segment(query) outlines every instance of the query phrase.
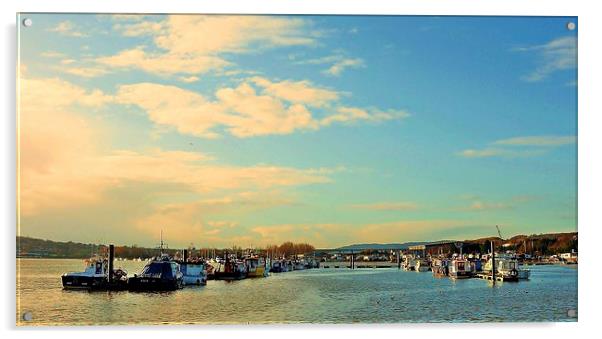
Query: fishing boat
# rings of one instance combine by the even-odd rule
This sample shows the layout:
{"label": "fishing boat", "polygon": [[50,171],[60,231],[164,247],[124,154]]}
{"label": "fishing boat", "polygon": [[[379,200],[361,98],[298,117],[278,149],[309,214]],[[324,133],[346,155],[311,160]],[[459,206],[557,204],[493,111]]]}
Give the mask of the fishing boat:
{"label": "fishing boat", "polygon": [[280,260],[273,260],[271,264],[270,272],[274,273],[278,273],[285,272],[286,270],[286,266],[284,262]]}
{"label": "fishing boat", "polygon": [[145,265],[140,274],[136,274],[128,279],[128,289],[131,291],[170,291],[180,289],[184,286],[183,275],[180,269],[180,265],[165,254],[161,256],[153,258]]}
{"label": "fishing boat", "polygon": [[245,279],[247,276],[247,267],[243,261],[231,258],[226,254],[226,260],[218,262],[217,266],[214,270],[214,280],[236,280]]}
{"label": "fishing boat", "polygon": [[195,285],[199,286],[207,284],[207,267],[204,261],[199,259],[189,259],[184,262],[179,263],[180,265],[180,269],[183,275],[183,282],[185,286]]}
{"label": "fishing boat", "polygon": [[267,267],[268,267],[265,259],[260,257],[251,257],[245,259],[245,263],[247,267],[247,277],[252,278],[262,277],[266,277],[269,275]]}
{"label": "fishing boat", "polygon": [[111,278],[109,278],[109,261],[105,258],[94,256],[89,259],[85,260],[85,267],[83,272],[72,272],[64,273],[61,277],[63,288],[68,289],[81,289],[94,290],[117,289],[123,289],[127,288],[127,272],[122,269],[115,269]]}
{"label": "fishing boat", "polygon": [[449,277],[453,279],[461,279],[470,278],[474,275],[472,271],[472,266],[470,261],[463,259],[455,259],[450,262],[449,267]]}
{"label": "fishing boat", "polygon": [[[507,255],[500,254],[499,257],[496,253],[495,261],[495,265],[496,279],[503,281],[519,281],[519,274],[525,279],[529,279],[530,271],[528,270],[523,270],[523,273],[519,273],[519,268],[518,261],[515,257]],[[493,270],[493,263],[490,257],[485,265],[482,272],[489,273]]]}
{"label": "fishing boat", "polygon": [[294,265],[294,270],[305,270],[306,268],[305,264],[305,260],[301,259],[302,260],[295,260]]}
{"label": "fishing boat", "polygon": [[320,266],[320,262],[315,258],[311,258],[310,260],[309,258],[308,265],[309,267],[307,268],[319,268]]}
{"label": "fishing boat", "polygon": [[180,265],[180,270],[183,275],[183,281],[184,285],[195,285],[197,286],[206,285],[207,279],[207,266],[204,260],[198,257],[189,257],[189,250],[184,248],[183,253],[183,257],[176,262]]}
{"label": "fishing boat", "polygon": [[437,277],[441,277],[448,276],[449,272],[449,260],[445,259],[435,259],[432,264],[432,268],[433,276]]}

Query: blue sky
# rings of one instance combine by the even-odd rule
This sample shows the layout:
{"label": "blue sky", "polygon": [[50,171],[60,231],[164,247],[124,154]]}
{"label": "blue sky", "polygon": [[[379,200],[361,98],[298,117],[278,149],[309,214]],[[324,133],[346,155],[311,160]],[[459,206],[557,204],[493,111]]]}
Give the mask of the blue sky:
{"label": "blue sky", "polygon": [[577,18],[557,17],[251,16],[134,16],[33,14],[33,27],[20,28],[20,234],[60,240],[154,244],[161,228],[174,246],[193,242],[196,246],[263,245],[289,240],[310,242],[322,248],[356,242],[395,242],[493,236],[498,223],[505,235],[576,231],[576,47],[577,31],[569,31],[566,25]]}

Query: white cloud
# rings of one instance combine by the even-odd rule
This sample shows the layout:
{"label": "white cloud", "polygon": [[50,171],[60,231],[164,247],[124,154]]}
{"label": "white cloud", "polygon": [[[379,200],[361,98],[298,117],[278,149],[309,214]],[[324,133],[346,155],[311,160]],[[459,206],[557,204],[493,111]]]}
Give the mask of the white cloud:
{"label": "white cloud", "polygon": [[116,68],[140,69],[150,73],[154,73],[162,75],[181,74],[193,74],[204,73],[213,69],[220,69],[230,64],[227,61],[219,57],[210,55],[188,54],[162,53],[149,54],[143,48],[136,48],[125,50],[115,55],[106,57],[101,57],[96,59],[97,62],[103,65]]}
{"label": "white cloud", "polygon": [[148,53],[142,48],[133,49],[122,51],[116,55],[98,58],[98,62],[114,67],[138,68],[150,73],[169,74],[196,74],[222,68],[232,63],[224,58],[224,53],[255,53],[263,49],[281,46],[310,45],[316,43],[313,35],[305,29],[310,24],[305,19],[280,17],[220,15],[173,15],[160,22],[139,20],[132,23],[119,23],[113,27],[126,36],[152,35],[156,52]]}
{"label": "white cloud", "polygon": [[196,82],[200,80],[200,78],[196,76],[182,76],[184,77],[179,77],[179,80],[186,83],[191,83]]}
{"label": "white cloud", "polygon": [[534,53],[537,55],[539,64],[533,72],[523,77],[523,80],[530,82],[535,82],[543,80],[553,73],[564,70],[575,69],[577,66],[577,38],[572,36],[555,39],[543,45],[532,46],[515,49],[516,51]]}
{"label": "white cloud", "polygon": [[373,108],[366,109],[354,107],[349,107],[341,106],[336,109],[336,113],[325,117],[319,122],[323,126],[328,126],[335,122],[346,123],[350,123],[359,121],[378,122],[392,120],[402,119],[410,116],[410,114],[404,111],[398,110],[392,110],[384,111]]}
{"label": "white cloud", "polygon": [[482,149],[469,149],[459,152],[458,155],[463,157],[470,158],[499,157],[506,157],[510,158],[519,157],[527,157],[543,155],[551,148],[572,144],[576,142],[576,136],[525,136],[523,137],[517,137],[506,139],[498,140],[492,143],[493,147],[489,147]]}
{"label": "white cloud", "polygon": [[344,54],[340,53],[317,58],[297,61],[296,64],[308,64],[315,65],[328,64],[332,65],[326,69],[322,71],[322,73],[331,76],[340,76],[346,69],[351,68],[361,68],[365,67],[365,63],[363,59],[359,58],[354,58],[346,57]]}
{"label": "white cloud", "polygon": [[324,71],[324,73],[333,76],[337,76],[341,75],[344,70],[348,68],[360,68],[365,67],[364,61],[359,58],[345,58],[334,63],[331,67]]}
{"label": "white cloud", "polygon": [[58,33],[62,35],[74,37],[87,37],[88,35],[84,33],[78,31],[74,29],[74,26],[72,22],[68,21],[62,21],[54,27],[47,30],[49,31]]}
{"label": "white cloud", "polygon": [[323,88],[319,88],[315,86],[310,82],[306,80],[296,82],[287,80],[279,82],[273,82],[265,78],[259,77],[254,77],[250,79],[250,81],[262,87],[263,87],[263,92],[272,96],[294,103],[303,104],[315,107],[321,107],[339,99],[339,93],[335,91]]}
{"label": "white cloud", "polygon": [[[144,83],[120,86],[117,97],[119,103],[136,105],[144,109],[154,124],[175,127],[180,133],[209,138],[214,138],[220,135],[219,128],[223,127],[229,133],[239,138],[275,134],[288,134],[298,130],[313,130],[336,123],[349,123],[357,121],[377,122],[405,118],[408,114],[402,111],[383,111],[373,108],[363,109],[354,107],[338,106],[337,101],[339,95],[334,91],[315,87],[308,81],[297,82],[288,80],[277,82],[255,77],[232,87],[219,88],[215,93],[216,100],[211,100],[198,93],[176,87],[149,83]],[[317,118],[309,111],[308,107],[331,107],[336,113]]]}
{"label": "white cloud", "polygon": [[575,136],[526,136],[524,137],[518,137],[500,140],[494,142],[494,144],[500,145],[519,146],[528,146],[549,147],[560,146],[564,145],[573,144],[577,141]]}

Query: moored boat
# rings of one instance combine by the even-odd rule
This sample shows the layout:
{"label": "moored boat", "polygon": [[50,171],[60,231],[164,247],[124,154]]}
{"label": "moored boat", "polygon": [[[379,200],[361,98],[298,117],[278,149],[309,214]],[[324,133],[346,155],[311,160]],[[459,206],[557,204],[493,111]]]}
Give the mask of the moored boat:
{"label": "moored boat", "polygon": [[271,264],[270,272],[275,273],[287,272],[286,271],[286,266],[283,260],[273,260]]}
{"label": "moored boat", "polygon": [[188,286],[193,285],[206,285],[207,281],[207,271],[205,262],[201,260],[188,260],[185,262],[180,263],[180,269],[183,275],[183,281],[184,285]]}
{"label": "moored boat", "polygon": [[116,289],[123,289],[127,288],[127,271],[120,269],[115,269],[110,282],[109,280],[109,264],[107,259],[95,256],[85,261],[85,267],[83,272],[72,272],[64,273],[61,277],[63,288],[68,289],[80,289],[95,290]]}
{"label": "moored boat", "polygon": [[265,277],[269,275],[268,273],[267,264],[265,259],[261,257],[251,257],[245,259],[245,263],[247,267],[247,276],[250,278]]}
{"label": "moored boat", "polygon": [[294,265],[294,270],[304,270],[306,269],[305,260],[301,259],[302,260],[296,260],[293,265]]}
{"label": "moored boat", "polygon": [[448,276],[449,272],[449,260],[445,259],[435,259],[432,264],[432,268],[433,276],[437,277],[441,277]]}
{"label": "moored boat", "polygon": [[176,290],[182,288],[184,284],[183,278],[183,274],[180,269],[180,265],[166,255],[152,259],[145,265],[140,274],[136,274],[128,279],[128,290],[133,291],[167,291]]}
{"label": "moored boat", "polygon": [[244,262],[233,258],[229,258],[226,253],[226,260],[218,262],[217,266],[214,270],[214,280],[236,280],[245,279],[247,276],[247,268]]}
{"label": "moored boat", "polygon": [[[521,274],[519,274],[519,269],[518,260],[512,256],[504,255],[496,255],[495,260],[495,265],[496,279],[503,281],[519,281],[519,275],[522,275],[523,279],[529,279],[530,271],[526,270]],[[489,258],[483,269],[483,273],[490,273],[493,268],[493,263],[491,258]]]}
{"label": "moored boat", "polygon": [[405,255],[403,259],[405,259],[403,261],[402,268],[407,271],[414,271],[415,269],[416,264],[416,260],[413,256],[409,255]]}
{"label": "moored boat", "polygon": [[449,267],[449,277],[453,279],[463,279],[470,278],[474,275],[472,270],[472,266],[470,261],[463,259],[455,259],[450,262]]}

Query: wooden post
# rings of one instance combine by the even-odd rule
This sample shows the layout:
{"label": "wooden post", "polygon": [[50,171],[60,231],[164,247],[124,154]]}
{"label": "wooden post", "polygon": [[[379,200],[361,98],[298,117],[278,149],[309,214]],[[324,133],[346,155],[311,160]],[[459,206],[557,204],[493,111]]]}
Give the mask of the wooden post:
{"label": "wooden post", "polygon": [[183,262],[187,262],[188,256],[188,251],[189,250],[185,249],[183,251]]}
{"label": "wooden post", "polygon": [[397,260],[397,265],[398,269],[401,269],[401,265],[400,250],[397,250],[397,254],[396,252],[397,258],[396,258]]}
{"label": "wooden post", "polygon": [[113,280],[113,271],[114,251],[114,245],[110,243],[109,248],[108,268],[108,283],[111,284],[112,284]]}

